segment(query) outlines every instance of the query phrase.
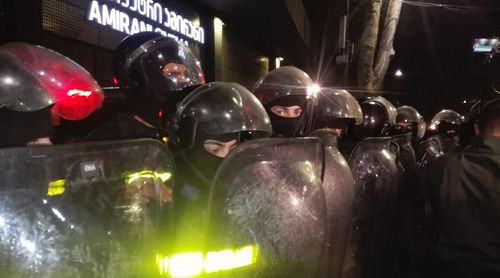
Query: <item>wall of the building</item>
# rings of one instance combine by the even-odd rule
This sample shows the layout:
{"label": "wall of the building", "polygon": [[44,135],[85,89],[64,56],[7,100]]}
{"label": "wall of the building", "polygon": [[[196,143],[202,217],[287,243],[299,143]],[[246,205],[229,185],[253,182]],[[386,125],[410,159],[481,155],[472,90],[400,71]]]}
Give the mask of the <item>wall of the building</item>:
{"label": "wall of the building", "polygon": [[[113,50],[126,35],[86,19],[90,0],[39,0],[30,2],[30,8],[18,2],[8,1],[0,5],[0,20],[10,27],[1,31],[0,44],[13,40],[24,41],[29,43],[38,44],[57,51],[75,61],[88,70],[102,87],[112,86],[113,73],[112,64]],[[270,67],[274,69],[274,58],[267,55],[253,46],[250,38],[242,39],[241,29],[237,26],[223,25],[219,35],[214,25],[214,15],[204,10],[197,11],[197,7],[183,7],[199,14],[201,24],[205,30],[205,43],[197,49],[207,81],[216,81],[237,82],[250,89],[260,77],[269,71]],[[267,49],[266,45],[259,45],[259,49]],[[16,20],[24,17],[23,21]]]}
{"label": "wall of the building", "polygon": [[268,58],[240,40],[235,33],[230,30],[225,29],[223,32],[222,41],[222,46],[221,81],[227,81],[239,83],[251,90],[257,80],[263,75],[269,71]]}

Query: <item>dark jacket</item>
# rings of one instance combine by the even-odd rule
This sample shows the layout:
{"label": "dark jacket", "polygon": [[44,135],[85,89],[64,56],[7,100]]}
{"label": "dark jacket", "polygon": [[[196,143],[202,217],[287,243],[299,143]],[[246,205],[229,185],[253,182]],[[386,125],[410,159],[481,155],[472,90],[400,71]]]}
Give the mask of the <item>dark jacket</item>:
{"label": "dark jacket", "polygon": [[435,218],[438,235],[436,248],[437,254],[446,273],[455,277],[500,277],[500,138],[489,136],[475,138],[470,146],[459,152],[446,155],[437,160],[431,171],[431,191],[433,211]]}
{"label": "dark jacket", "polygon": [[92,131],[87,137],[85,141],[119,140],[130,139],[150,138],[155,139],[159,139],[159,133],[157,129],[148,127],[136,120],[132,115],[126,114],[119,114],[108,122]]}

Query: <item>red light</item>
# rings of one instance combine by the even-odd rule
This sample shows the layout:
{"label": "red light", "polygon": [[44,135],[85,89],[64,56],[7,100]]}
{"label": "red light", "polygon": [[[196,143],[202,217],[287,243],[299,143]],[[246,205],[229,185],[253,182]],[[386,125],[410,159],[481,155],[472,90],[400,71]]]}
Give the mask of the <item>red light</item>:
{"label": "red light", "polygon": [[163,110],[159,112],[158,115],[159,118],[162,118],[164,113],[163,114]]}
{"label": "red light", "polygon": [[205,75],[201,73],[200,73],[198,77],[199,81],[199,82],[201,85],[205,84]]}
{"label": "red light", "polygon": [[102,90],[90,74],[82,67],[75,62],[64,56],[58,53],[40,46],[36,46],[23,43],[12,43],[2,46],[10,53],[24,62],[24,66],[33,73],[34,73],[40,84],[52,95],[55,100],[53,111],[59,116],[68,120],[79,120],[83,119],[91,114],[100,107],[104,99]]}
{"label": "red light", "polygon": [[117,78],[115,77],[113,77],[112,82],[115,86],[118,86],[119,84],[119,82]]}

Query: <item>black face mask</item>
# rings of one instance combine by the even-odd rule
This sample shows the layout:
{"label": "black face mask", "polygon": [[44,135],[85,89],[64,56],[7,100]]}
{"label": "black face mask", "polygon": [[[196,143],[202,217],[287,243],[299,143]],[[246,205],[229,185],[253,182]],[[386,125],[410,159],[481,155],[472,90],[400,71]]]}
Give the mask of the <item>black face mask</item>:
{"label": "black face mask", "polygon": [[397,124],[391,127],[389,134],[392,136],[393,136],[410,133],[410,131],[413,135],[411,136],[416,136],[416,129],[414,128],[416,125],[417,124],[412,124],[412,125],[408,127],[398,126]]}
{"label": "black face mask", "polygon": [[[305,119],[305,115],[307,115],[306,106],[307,108],[307,101],[305,100],[305,96],[299,95],[293,95],[280,98],[267,104],[265,107],[271,121],[274,135],[278,137],[284,137],[288,138],[293,137],[300,136],[303,131],[303,129]],[[295,118],[289,118],[280,116],[271,111],[271,108],[275,106],[281,106],[285,107],[298,106],[303,110],[300,116]]]}
{"label": "black face mask", "polygon": [[0,147],[22,146],[33,140],[41,138],[50,137],[53,135],[53,128],[51,120],[51,114],[50,107],[48,107],[37,111],[29,112],[19,112],[4,108],[0,108],[0,129],[2,133],[0,137]]}
{"label": "black face mask", "polygon": [[300,130],[299,126],[300,122],[300,117],[296,118],[287,118],[279,116],[269,111],[269,114],[273,129],[274,134],[279,137],[294,137],[298,134]]}
{"label": "black face mask", "polygon": [[222,142],[228,142],[234,140],[240,141],[239,133],[234,133],[219,135],[211,135],[205,132],[201,129],[197,129],[196,138],[192,149],[184,152],[187,163],[192,167],[196,174],[202,175],[204,179],[210,183],[212,182],[216,174],[218,169],[224,158],[218,157],[208,152],[204,147],[204,142],[207,140],[216,140]]}

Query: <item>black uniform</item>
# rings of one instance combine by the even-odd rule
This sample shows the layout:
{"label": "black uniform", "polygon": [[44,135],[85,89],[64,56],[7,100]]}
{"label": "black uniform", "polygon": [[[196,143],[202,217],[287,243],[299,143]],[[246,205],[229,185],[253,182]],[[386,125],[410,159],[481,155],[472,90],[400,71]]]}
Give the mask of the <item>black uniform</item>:
{"label": "black uniform", "polygon": [[441,269],[450,277],[500,277],[500,175],[500,138],[489,136],[475,138],[470,146],[466,148],[461,152],[449,154],[437,160],[432,169],[431,178],[432,204],[438,230],[437,254],[441,261]]}

